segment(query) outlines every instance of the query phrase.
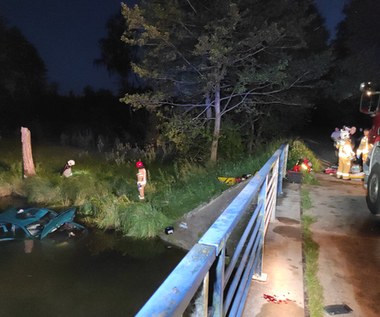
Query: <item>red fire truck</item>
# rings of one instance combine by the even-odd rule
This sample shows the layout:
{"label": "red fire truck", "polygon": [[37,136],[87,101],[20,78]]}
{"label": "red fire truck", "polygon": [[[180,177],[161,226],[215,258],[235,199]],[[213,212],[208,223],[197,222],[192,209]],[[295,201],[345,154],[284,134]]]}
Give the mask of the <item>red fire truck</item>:
{"label": "red fire truck", "polygon": [[360,112],[372,116],[372,126],[369,133],[369,143],[374,144],[366,162],[363,162],[363,170],[365,174],[364,179],[364,185],[367,190],[366,200],[369,210],[374,214],[380,214],[380,89],[377,89],[375,85],[369,81],[360,85],[361,96],[360,103]]}

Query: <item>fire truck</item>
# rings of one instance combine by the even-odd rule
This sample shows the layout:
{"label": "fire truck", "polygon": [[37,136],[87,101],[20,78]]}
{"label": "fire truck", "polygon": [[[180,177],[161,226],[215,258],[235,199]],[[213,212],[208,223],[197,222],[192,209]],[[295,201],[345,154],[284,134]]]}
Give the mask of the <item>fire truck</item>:
{"label": "fire truck", "polygon": [[380,90],[371,82],[367,82],[360,85],[361,96],[360,101],[360,112],[368,115],[372,117],[372,126],[369,132],[369,141],[373,146],[366,162],[363,162],[364,180],[364,186],[367,190],[366,199],[367,205],[371,213],[376,214],[380,214]]}

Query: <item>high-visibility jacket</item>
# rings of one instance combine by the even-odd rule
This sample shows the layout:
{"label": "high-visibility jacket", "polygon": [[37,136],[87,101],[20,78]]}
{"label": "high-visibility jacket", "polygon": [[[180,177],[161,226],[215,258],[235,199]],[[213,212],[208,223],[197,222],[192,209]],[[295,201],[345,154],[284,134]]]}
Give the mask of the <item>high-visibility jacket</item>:
{"label": "high-visibility jacket", "polygon": [[370,151],[373,145],[368,142],[368,138],[367,136],[363,136],[360,142],[360,144],[357,150],[357,157],[360,157],[361,154],[364,162],[367,159],[369,151]]}
{"label": "high-visibility jacket", "polygon": [[341,141],[339,148],[339,160],[337,172],[336,174],[337,178],[350,179],[351,159],[354,158],[355,154],[352,149],[350,139]]}
{"label": "high-visibility jacket", "polygon": [[355,154],[352,149],[350,140],[346,140],[346,141],[341,142],[339,146],[339,158],[348,159],[354,158],[355,156]]}

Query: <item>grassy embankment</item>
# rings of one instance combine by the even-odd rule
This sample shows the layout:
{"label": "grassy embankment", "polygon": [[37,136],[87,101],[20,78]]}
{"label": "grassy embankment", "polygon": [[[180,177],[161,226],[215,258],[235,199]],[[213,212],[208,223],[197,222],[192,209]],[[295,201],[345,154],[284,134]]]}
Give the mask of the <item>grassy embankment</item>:
{"label": "grassy embankment", "polygon": [[[148,153],[138,153],[148,167],[148,184],[146,188],[146,201],[139,202],[135,179],[136,169],[134,165],[135,160],[126,160],[124,153],[121,161],[120,156],[97,152],[91,153],[76,148],[37,144],[33,144],[33,153],[37,176],[22,179],[21,146],[18,141],[2,139],[0,145],[2,156],[0,160],[0,192],[26,197],[30,205],[61,209],[70,206],[77,206],[79,216],[85,221],[105,229],[110,228],[120,230],[126,235],[141,238],[153,237],[185,213],[222,192],[229,186],[218,181],[217,176],[234,177],[256,172],[275,151],[281,143],[276,142],[265,148],[257,149],[257,154],[230,162],[224,162],[212,167],[187,162],[167,164],[160,164],[150,159]],[[61,178],[59,171],[68,159],[75,159],[74,174],[71,178]]]}
{"label": "grassy embankment", "polygon": [[[127,152],[116,154],[84,151],[77,148],[37,144],[33,144],[33,153],[37,176],[24,179],[22,177],[21,146],[18,141],[1,139],[0,146],[2,156],[0,160],[0,192],[19,195],[27,198],[28,204],[59,209],[71,206],[78,206],[78,215],[83,221],[104,229],[116,229],[122,231],[125,235],[140,238],[154,237],[167,226],[172,224],[185,213],[224,191],[228,186],[218,181],[217,176],[234,177],[256,172],[282,143],[274,142],[267,146],[257,149],[254,155],[241,157],[233,161],[219,163],[215,166],[208,166],[187,162],[174,162],[170,164],[161,164],[154,161],[149,153],[137,153],[147,164],[148,174],[148,184],[146,188],[146,200],[142,202],[138,200],[138,194],[135,181],[136,170],[132,153]],[[71,178],[61,178],[59,171],[68,159],[75,159],[74,174]],[[291,142],[288,166],[292,166],[303,154],[299,152],[300,142]],[[123,148],[118,151],[129,151]]]}

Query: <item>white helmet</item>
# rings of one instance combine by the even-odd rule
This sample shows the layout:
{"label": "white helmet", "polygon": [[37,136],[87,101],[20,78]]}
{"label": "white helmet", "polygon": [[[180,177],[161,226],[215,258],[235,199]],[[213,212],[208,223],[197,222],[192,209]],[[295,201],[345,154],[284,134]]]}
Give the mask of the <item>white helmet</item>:
{"label": "white helmet", "polygon": [[340,132],[340,137],[342,140],[346,140],[349,139],[350,135],[349,131],[348,131],[345,129],[341,129]]}
{"label": "white helmet", "polygon": [[70,160],[66,163],[70,166],[74,166],[75,165],[75,161],[74,160]]}

